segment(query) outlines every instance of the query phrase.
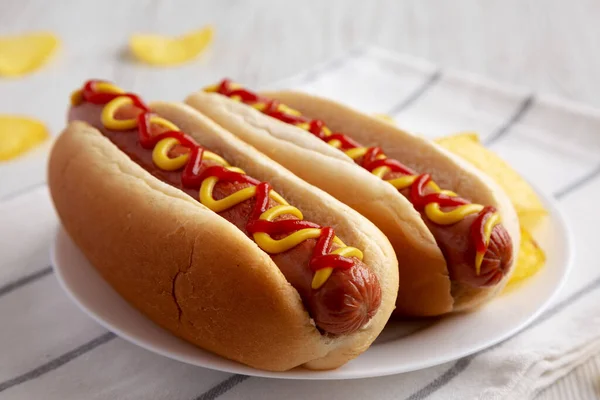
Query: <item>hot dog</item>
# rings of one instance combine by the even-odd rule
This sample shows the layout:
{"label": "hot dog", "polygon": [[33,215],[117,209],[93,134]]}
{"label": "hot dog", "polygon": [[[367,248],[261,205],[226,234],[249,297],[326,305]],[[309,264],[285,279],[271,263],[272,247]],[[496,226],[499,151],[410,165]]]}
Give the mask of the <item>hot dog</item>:
{"label": "hot dog", "polygon": [[430,142],[400,130],[392,125],[329,100],[294,92],[254,93],[228,80],[223,81],[189,97],[186,102],[307,181],[323,189],[369,218],[387,235],[403,262],[399,265],[400,283],[396,313],[404,315],[431,316],[470,309],[485,303],[499,293],[511,274],[519,241],[519,232],[516,214],[506,195],[487,177],[469,165]]}
{"label": "hot dog", "polygon": [[[89,81],[72,96],[68,127],[58,140],[52,152],[49,171],[50,189],[56,208],[67,231],[106,280],[128,301],[160,325],[188,341],[229,358],[263,369],[282,370],[301,365],[317,369],[337,367],[364,351],[382,329],[393,308],[397,262],[389,243],[377,229],[359,215],[316,188],[311,187],[256,151],[245,145],[195,111],[183,105],[160,103],[148,106],[138,97],[104,81]],[[167,206],[173,199],[159,199],[147,205],[140,203],[151,197],[154,190],[193,202],[196,208],[220,216],[219,224],[211,217],[209,223],[192,215],[182,221],[174,210],[157,214],[150,212],[135,225],[128,220],[143,207]],[[195,234],[186,267],[173,272],[159,259],[152,259],[155,248],[163,249],[161,257],[180,257],[173,249],[173,236],[186,238],[192,224],[203,230],[213,227],[210,236]],[[327,218],[303,206],[303,211],[286,201],[279,192],[319,208],[326,202]],[[78,186],[81,169],[109,188],[99,189],[94,185]],[[233,289],[247,295],[243,304],[230,303],[226,293]],[[122,213],[112,212],[110,204],[98,205],[92,200],[101,195],[105,201],[128,211],[124,223]],[[109,174],[97,172],[104,159],[120,167]],[[171,305],[164,304],[164,281],[170,281]],[[228,263],[234,263],[234,277],[218,270]],[[348,245],[342,238],[357,239],[365,250]],[[272,293],[264,292],[265,280],[278,283]],[[213,263],[210,254],[222,260],[214,271],[204,265]],[[304,218],[303,213],[328,222],[328,227]],[[189,271],[203,270],[204,279],[190,277]],[[143,232],[143,237],[120,232],[132,228]],[[239,324],[237,336],[230,331],[231,324]],[[220,222],[224,221],[239,232],[234,234]],[[118,263],[124,258],[130,258],[125,269]],[[132,188],[141,197],[129,199]],[[138,178],[137,186],[128,181],[132,175]],[[96,220],[99,211],[108,221]],[[245,275],[247,282],[239,281],[239,274]],[[74,169],[73,162],[86,158]],[[175,232],[164,228],[168,221]],[[234,285],[231,289],[223,290],[223,285]],[[264,282],[257,284],[257,273]],[[245,172],[254,169],[255,177]],[[211,288],[217,282],[221,290]],[[286,337],[293,328],[298,331]],[[246,253],[239,254],[240,245]]]}

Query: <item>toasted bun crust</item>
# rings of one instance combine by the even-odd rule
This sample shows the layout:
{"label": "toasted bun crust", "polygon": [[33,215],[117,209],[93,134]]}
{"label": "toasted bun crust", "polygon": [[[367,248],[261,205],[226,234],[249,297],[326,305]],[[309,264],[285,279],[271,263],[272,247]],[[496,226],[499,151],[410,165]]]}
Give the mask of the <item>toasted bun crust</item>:
{"label": "toasted bun crust", "polygon": [[267,254],[233,225],[181,191],[157,179],[133,162],[97,130],[82,122],[72,122],[57,140],[49,162],[49,186],[55,206],[66,230],[90,261],[110,284],[130,303],[158,324],[178,336],[205,349],[256,368],[279,371],[302,365],[314,369],[326,369],[338,367],[367,349],[383,328],[393,310],[397,287],[396,259],[389,242],[369,221],[323,192],[309,185],[185,105],[160,103],[153,106],[157,112],[233,163],[259,179],[270,181],[278,192],[303,211],[306,217],[321,224],[334,226],[338,235],[346,241],[364,250],[365,262],[379,276],[382,292],[381,307],[369,323],[354,334],[333,339],[321,336],[306,311],[299,296]]}
{"label": "toasted bun crust", "polygon": [[[433,236],[412,204],[390,185],[357,166],[350,158],[303,130],[264,115],[250,107],[217,94],[198,92],[187,98],[186,102],[212,118],[227,129],[265,153],[307,181],[325,190],[369,218],[390,238],[398,256],[400,267],[400,286],[397,302],[397,312],[401,314],[430,316],[472,308],[483,303],[500,291],[509,278],[509,274],[496,286],[489,288],[477,288],[450,282],[445,260]],[[382,147],[390,157],[398,159],[415,170],[429,172],[440,186],[456,191],[475,202],[496,206],[513,241],[514,260],[517,256],[520,235],[516,213],[508,198],[494,182],[469,164],[430,141],[405,132],[392,125],[329,100],[297,92],[263,92],[266,97],[276,99],[309,117],[323,120],[332,130],[346,133],[351,137],[368,146],[376,145]],[[332,150],[338,154],[334,157],[330,155]]]}

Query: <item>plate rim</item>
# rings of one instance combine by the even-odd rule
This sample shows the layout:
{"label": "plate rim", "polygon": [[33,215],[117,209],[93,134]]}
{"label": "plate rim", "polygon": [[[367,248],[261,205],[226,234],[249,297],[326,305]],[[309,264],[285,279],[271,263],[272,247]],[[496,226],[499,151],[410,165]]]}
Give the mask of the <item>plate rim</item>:
{"label": "plate rim", "polygon": [[[551,218],[560,229],[560,235],[564,237],[564,246],[565,254],[561,276],[554,288],[547,297],[538,307],[535,311],[513,328],[506,331],[494,338],[478,345],[455,353],[451,353],[444,357],[436,357],[420,363],[414,363],[410,368],[389,368],[381,369],[371,367],[362,373],[351,371],[345,374],[339,370],[314,371],[300,368],[279,372],[259,370],[226,358],[215,355],[233,364],[218,366],[198,363],[140,339],[124,331],[119,327],[104,320],[87,306],[75,295],[66,282],[61,267],[57,267],[57,248],[61,231],[68,239],[72,241],[62,224],[58,224],[50,250],[50,259],[61,289],[65,292],[70,300],[87,315],[107,330],[114,333],[119,337],[146,350],[174,360],[199,367],[230,373],[258,377],[299,380],[335,380],[358,379],[380,377],[416,371],[454,361],[474,354],[489,348],[514,336],[526,328],[542,314],[553,302],[564,286],[573,267],[575,254],[573,234],[563,210],[554,197],[547,194],[532,185],[549,211],[547,218]],[[125,301],[126,304],[142,316],[147,317]],[[169,332],[159,327],[163,332],[173,335]]]}

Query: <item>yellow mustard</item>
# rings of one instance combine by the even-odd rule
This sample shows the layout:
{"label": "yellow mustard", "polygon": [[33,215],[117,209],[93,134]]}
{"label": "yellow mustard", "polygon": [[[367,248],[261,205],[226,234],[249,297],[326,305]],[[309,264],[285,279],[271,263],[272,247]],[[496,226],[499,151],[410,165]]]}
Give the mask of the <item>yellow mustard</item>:
{"label": "yellow mustard", "polygon": [[[213,191],[218,181],[218,177],[212,176],[202,182],[199,192],[199,199],[202,204],[217,213],[224,211],[256,195],[256,186],[247,187],[216,201],[213,196]],[[260,248],[271,255],[285,252],[306,240],[320,238],[321,228],[306,228],[297,231],[279,240],[272,239],[269,234],[262,232],[253,233],[253,238]],[[155,146],[152,153],[152,160],[161,169],[169,171],[177,170],[185,166],[189,159],[189,154],[184,154],[173,158],[169,157],[170,150],[181,143],[176,138],[163,138]],[[121,107],[133,104],[133,100],[126,96],[119,96],[107,103],[102,110],[101,119],[104,126],[108,129],[119,131],[129,130],[137,127],[137,118],[121,120],[115,118],[115,114]],[[272,189],[269,195],[278,205],[265,211],[259,218],[263,220],[272,221],[282,215],[292,215],[302,221],[303,216],[300,210],[288,204],[284,198]],[[336,235],[333,240],[340,247],[330,253],[355,258],[363,260],[363,253],[354,247],[346,246]],[[332,274],[333,268],[328,267],[319,270],[314,274],[311,286],[315,290],[322,286]],[[232,171],[244,173],[241,169],[230,166],[226,160],[214,153],[205,150],[202,158],[214,161]],[[96,85],[96,90],[107,93],[124,93],[123,90],[109,83],[103,82]],[[173,131],[180,131],[176,125],[169,121],[157,116],[151,116],[151,122],[162,126]],[[73,93],[71,100],[75,106],[83,101],[82,90]]]}

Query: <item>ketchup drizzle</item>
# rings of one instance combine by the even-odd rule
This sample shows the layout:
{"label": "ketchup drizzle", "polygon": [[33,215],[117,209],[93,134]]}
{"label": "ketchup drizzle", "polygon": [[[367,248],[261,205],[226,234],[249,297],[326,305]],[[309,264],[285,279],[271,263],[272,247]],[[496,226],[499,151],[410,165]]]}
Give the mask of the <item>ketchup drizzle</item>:
{"label": "ketchup drizzle", "polygon": [[314,271],[327,267],[345,269],[351,268],[354,264],[353,259],[336,254],[330,254],[331,248],[335,234],[332,227],[324,227],[322,230],[319,238],[314,248],[313,255],[309,264],[310,268]]}
{"label": "ketchup drizzle", "polygon": [[[194,139],[182,132],[169,130],[159,133],[153,132],[152,116],[155,116],[137,95],[129,93],[112,93],[100,92],[96,91],[96,85],[105,81],[91,80],[85,83],[82,92],[82,96],[85,101],[99,105],[105,104],[119,97],[128,97],[132,99],[133,105],[141,111],[137,116],[138,135],[141,146],[146,149],[152,149],[161,140],[167,138],[173,138],[179,141],[179,145],[189,149],[189,158],[182,171],[181,179],[184,187],[195,189],[199,188],[204,180],[210,177],[216,177],[219,181],[248,183],[256,186],[255,203],[245,229],[251,234],[263,232],[272,235],[289,234],[302,229],[311,228],[322,229],[313,251],[313,256],[309,264],[310,270],[317,271],[324,268],[334,268],[348,269],[356,264],[352,258],[330,253],[335,234],[332,227],[322,227],[314,222],[299,220],[285,220],[275,221],[261,220],[260,216],[269,208],[270,193],[272,188],[269,183],[260,181],[245,174],[231,170],[219,165],[215,165],[203,168],[204,156],[205,149],[196,143]],[[258,96],[244,90],[238,90],[232,95],[238,95],[245,101],[254,101]],[[278,103],[270,102],[268,106],[277,109]],[[222,81],[221,88],[229,85],[228,81]]]}
{"label": "ketchup drizzle", "polygon": [[[337,140],[341,143],[340,150],[347,150],[362,147],[361,144],[341,133],[334,133],[327,135],[324,128],[324,123],[320,120],[312,120],[304,116],[287,114],[277,109],[278,102],[261,97],[254,93],[242,88],[231,89],[232,82],[228,79],[224,79],[218,86],[217,92],[228,97],[236,95],[244,102],[262,102],[267,104],[267,108],[261,112],[284,122],[293,124],[304,123],[309,123],[308,131],[320,139],[327,142]],[[467,200],[456,196],[451,196],[441,193],[424,194],[425,187],[432,178],[427,174],[420,174],[411,186],[409,199],[417,209],[421,210],[429,203],[436,202],[442,207],[454,207],[471,203]],[[360,165],[370,172],[380,167],[387,167],[392,172],[397,172],[407,175],[417,175],[417,173],[397,160],[386,158],[380,159],[376,158],[384,153],[380,147],[369,147],[363,157]],[[486,253],[488,246],[485,242],[484,224],[486,219],[497,210],[489,205],[481,211],[471,225],[471,234],[478,252]]]}
{"label": "ketchup drizzle", "polygon": [[426,186],[431,180],[430,174],[422,174],[416,178],[410,189],[410,201],[414,204],[417,209],[421,209],[430,203],[434,202],[439,203],[440,206],[445,207],[453,207],[468,204],[470,202],[457,196],[451,196],[441,193],[436,193],[424,194],[424,190]]}
{"label": "ketchup drizzle", "polygon": [[479,214],[476,219],[473,223],[471,227],[471,236],[475,243],[477,253],[484,253],[487,251],[488,245],[484,240],[485,236],[484,229],[486,220],[493,214],[497,211],[493,206],[486,206]]}

